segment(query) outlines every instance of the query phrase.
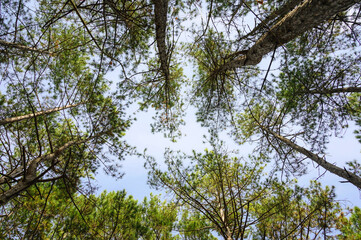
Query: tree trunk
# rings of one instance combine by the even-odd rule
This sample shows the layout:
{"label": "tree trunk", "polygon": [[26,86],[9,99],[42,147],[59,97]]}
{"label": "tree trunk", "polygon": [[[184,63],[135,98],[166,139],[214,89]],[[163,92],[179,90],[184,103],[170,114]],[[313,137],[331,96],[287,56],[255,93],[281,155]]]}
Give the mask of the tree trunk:
{"label": "tree trunk", "polygon": [[242,39],[252,36],[262,29],[270,30],[269,24],[271,23],[271,24],[278,19],[279,19],[283,18],[286,14],[292,10],[304,0],[291,0],[287,2],[278,9],[273,12],[263,20],[249,33],[244,37],[240,38]]}
{"label": "tree trunk", "polygon": [[304,155],[325,169],[330,172],[346,180],[354,185],[360,189],[361,189],[361,177],[337,166],[328,162],[323,158],[322,158],[308,150],[298,145],[287,138],[284,137],[272,131],[266,127],[262,126],[260,126],[262,130],[270,134],[277,139],[281,141],[291,147],[291,148]]}
{"label": "tree trunk", "polygon": [[161,67],[161,69],[167,82],[169,80],[169,76],[168,57],[166,43],[166,34],[167,20],[168,4],[168,0],[153,0],[154,6],[154,16],[156,32],[156,39],[159,56]]}
{"label": "tree trunk", "polygon": [[77,103],[79,104],[74,104],[65,106],[63,107],[59,107],[43,111],[36,112],[35,114],[29,114],[21,116],[8,118],[1,120],[0,121],[0,126],[3,125],[16,122],[23,120],[28,119],[35,117],[52,113],[58,111],[70,108],[75,107],[83,103]]}
{"label": "tree trunk", "polygon": [[223,72],[230,69],[239,68],[248,65],[257,65],[267,53],[271,52],[276,48],[292,40],[298,36],[327,20],[331,19],[336,14],[346,10],[361,0],[305,0],[304,2],[296,7],[276,23],[249,49],[245,55],[240,55],[232,60],[221,66],[215,72]]}
{"label": "tree trunk", "polygon": [[4,205],[13,198],[17,196],[28,188],[36,183],[48,170],[45,170],[43,173],[37,174],[37,167],[39,163],[46,162],[53,162],[68,149],[73,146],[81,144],[89,141],[94,138],[99,136],[105,134],[105,131],[94,136],[83,140],[71,141],[65,144],[56,150],[52,153],[42,156],[36,158],[28,162],[25,167],[20,167],[0,178],[0,185],[6,183],[10,180],[14,180],[17,177],[23,175],[25,176],[14,185],[9,188],[8,190],[4,191],[0,194],[0,206]]}
{"label": "tree trunk", "polygon": [[16,43],[9,42],[2,40],[0,40],[0,45],[5,46],[7,48],[15,48],[24,51],[35,52],[41,54],[43,54],[52,55],[53,53],[46,50],[39,49],[30,47]]}
{"label": "tree trunk", "polygon": [[326,94],[343,93],[350,93],[361,92],[361,87],[345,87],[341,88],[325,89],[322,89],[318,90],[318,89],[306,91],[307,92],[302,92],[302,94]]}

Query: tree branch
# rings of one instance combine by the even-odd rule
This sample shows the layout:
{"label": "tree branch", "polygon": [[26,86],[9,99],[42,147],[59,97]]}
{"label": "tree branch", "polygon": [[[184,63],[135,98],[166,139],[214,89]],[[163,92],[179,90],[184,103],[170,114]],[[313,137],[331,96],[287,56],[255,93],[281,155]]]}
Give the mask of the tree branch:
{"label": "tree branch", "polygon": [[35,117],[52,113],[58,111],[66,109],[75,107],[82,104],[83,103],[78,103],[76,104],[68,105],[63,107],[59,107],[43,111],[36,112],[35,114],[29,114],[21,116],[13,117],[0,120],[0,126],[3,125],[16,122],[23,120],[28,119]]}
{"label": "tree branch", "polygon": [[16,43],[9,42],[2,40],[0,40],[0,45],[5,46],[7,48],[14,48],[25,51],[34,52],[38,53],[43,54],[53,55],[53,53],[46,50],[39,49],[30,47]]}
{"label": "tree branch", "polygon": [[[82,140],[77,140],[71,141],[65,144],[56,150],[52,153],[38,157],[30,161],[26,165],[27,169],[26,170],[26,176],[22,179],[9,189],[0,194],[0,206],[4,205],[13,198],[17,196],[28,188],[34,184],[39,181],[39,180],[46,172],[46,171],[37,175],[37,167],[39,163],[44,162],[53,162],[69,148],[76,145],[82,144],[102,135],[106,133],[105,131],[100,133]],[[25,170],[22,166],[13,171],[9,174],[0,178],[0,184],[7,182],[8,179],[12,179],[17,177],[21,175]]]}
{"label": "tree branch", "polygon": [[319,89],[321,90],[316,89],[307,91],[306,92],[302,92],[302,94],[325,94],[342,93],[348,93],[361,92],[361,87],[345,87],[341,88],[325,89]]}
{"label": "tree branch", "polygon": [[361,189],[361,177],[335,165],[328,162],[323,158],[322,158],[308,150],[298,145],[287,138],[284,137],[272,131],[266,127],[259,125],[261,129],[270,134],[277,139],[286,144],[293,149],[309,158],[310,159],[328,171],[346,180],[354,185],[360,189]]}
{"label": "tree branch", "polygon": [[216,71],[220,71],[223,72],[231,69],[238,68],[248,65],[257,65],[267,53],[271,52],[276,48],[292,40],[307,31],[315,27],[321,23],[329,19],[336,14],[346,10],[356,3],[360,2],[360,0],[305,0],[304,2],[293,9],[275,24],[264,34],[259,39],[247,52],[247,54],[238,56],[238,57],[220,66]]}
{"label": "tree branch", "polygon": [[[284,16],[302,2],[304,0],[292,0],[288,1],[283,5],[281,7],[274,11],[258,24],[258,25],[253,28],[251,32],[250,32],[246,35],[240,38],[240,40],[252,36],[262,29],[266,29],[269,30],[269,26],[268,25],[271,21],[271,23],[278,20],[277,19],[283,18]],[[247,7],[250,9],[248,6]]]}

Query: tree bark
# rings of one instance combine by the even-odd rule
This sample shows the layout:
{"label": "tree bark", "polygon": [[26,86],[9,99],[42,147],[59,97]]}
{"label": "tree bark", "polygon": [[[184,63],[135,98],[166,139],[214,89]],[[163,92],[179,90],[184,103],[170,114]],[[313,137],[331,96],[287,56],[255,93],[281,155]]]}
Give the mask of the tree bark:
{"label": "tree bark", "polygon": [[325,169],[330,172],[346,180],[354,185],[360,189],[361,189],[361,177],[337,166],[328,162],[323,158],[322,158],[308,150],[298,145],[287,138],[284,137],[272,131],[266,127],[260,125],[261,129],[270,134],[277,139],[291,147],[291,148],[304,155]]}
{"label": "tree bark", "polygon": [[31,186],[36,183],[42,174],[37,174],[37,167],[39,163],[44,162],[54,162],[60,155],[64,153],[64,151],[75,145],[78,145],[87,142],[96,137],[94,136],[89,138],[75,141],[71,141],[65,144],[56,150],[52,153],[42,156],[36,158],[30,161],[26,165],[26,170],[23,166],[16,169],[7,175],[0,178],[0,184],[3,184],[14,178],[24,175],[24,178],[20,180],[13,186],[9,189],[0,194],[0,206],[4,205],[13,198],[17,196]]}
{"label": "tree bark", "polygon": [[166,43],[166,34],[167,20],[168,4],[168,0],[153,0],[154,6],[154,16],[156,32],[156,39],[159,56],[160,60],[161,68],[167,82],[169,80],[169,76],[168,57]]}
{"label": "tree bark", "polygon": [[4,46],[8,48],[15,48],[24,51],[34,52],[42,54],[52,55],[53,53],[46,50],[39,49],[30,47],[16,43],[9,42],[2,40],[0,40],[0,45]]}
{"label": "tree bark", "polygon": [[361,87],[343,87],[343,88],[325,89],[321,89],[319,90],[317,89],[304,92],[301,93],[303,94],[326,94],[343,93],[350,93],[361,92]]}
{"label": "tree bark", "polygon": [[355,4],[360,2],[360,0],[306,0],[296,7],[276,23],[249,49],[245,55],[240,55],[232,60],[231,60],[219,67],[216,71],[223,72],[231,69],[238,68],[248,65],[257,65],[267,53],[271,52],[276,48],[292,40],[303,33],[315,27],[325,21],[331,18],[338,13],[346,10]]}
{"label": "tree bark", "polygon": [[70,108],[75,107],[83,103],[78,103],[76,104],[68,105],[63,107],[59,107],[43,111],[36,112],[35,114],[28,114],[26,115],[9,118],[8,118],[1,120],[0,121],[0,126],[3,125],[16,122],[35,117],[52,113],[58,111]]}
{"label": "tree bark", "polygon": [[283,18],[286,14],[292,10],[304,0],[291,0],[287,2],[278,9],[273,12],[263,20],[249,33],[244,37],[240,38],[242,39],[246,38],[255,34],[262,29],[270,29],[269,24],[277,20],[278,19]]}

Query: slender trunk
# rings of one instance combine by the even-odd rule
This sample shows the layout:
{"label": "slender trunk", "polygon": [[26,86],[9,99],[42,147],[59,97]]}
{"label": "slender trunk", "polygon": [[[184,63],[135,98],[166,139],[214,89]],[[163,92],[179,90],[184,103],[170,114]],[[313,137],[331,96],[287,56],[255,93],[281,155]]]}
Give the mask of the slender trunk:
{"label": "slender trunk", "polygon": [[2,40],[0,40],[0,45],[4,46],[8,48],[15,48],[24,51],[34,52],[42,54],[52,55],[53,53],[46,50],[39,49],[30,47],[16,43],[9,42]]}
{"label": "slender trunk", "polygon": [[85,139],[75,141],[71,141],[65,144],[56,150],[52,153],[42,156],[36,158],[30,161],[26,165],[26,170],[23,166],[16,169],[7,175],[0,178],[0,184],[3,184],[14,178],[19,176],[24,175],[23,179],[19,180],[15,185],[11,186],[9,190],[3,191],[0,195],[0,206],[4,205],[13,198],[17,196],[28,188],[36,183],[42,176],[42,174],[37,174],[37,167],[39,163],[46,162],[54,162],[58,157],[64,153],[64,151],[75,145],[78,145],[87,142],[101,134]]}
{"label": "slender trunk", "polygon": [[327,89],[323,89],[317,90],[319,89],[311,90],[306,92],[302,92],[302,94],[325,94],[342,93],[348,93],[361,92],[361,87],[345,87],[341,88]]}
{"label": "slender trunk", "polygon": [[361,189],[361,177],[337,166],[328,162],[323,158],[322,158],[308,150],[298,145],[287,138],[284,137],[278,134],[263,126],[260,126],[262,129],[284,143],[291,147],[291,148],[304,155],[325,169],[330,172],[346,180],[354,185],[360,189]]}
{"label": "slender trunk", "polygon": [[267,53],[271,52],[276,48],[292,40],[298,36],[325,21],[332,18],[336,14],[346,10],[356,3],[360,2],[360,0],[305,0],[304,2],[293,9],[269,29],[244,55],[240,55],[232,60],[221,66],[215,72],[223,72],[230,69],[242,67],[248,65],[257,65]]}
{"label": "slender trunk", "polygon": [[[217,193],[217,199],[218,203],[219,215],[221,219],[222,226],[224,226],[225,233],[227,238],[227,240],[232,240],[232,231],[230,229],[228,220],[226,214],[221,203],[222,201],[218,190]],[[226,204],[225,201],[224,203]]]}
{"label": "slender trunk", "polygon": [[63,107],[59,107],[43,111],[36,112],[35,114],[29,114],[21,116],[13,117],[0,120],[0,126],[3,125],[16,122],[23,120],[28,119],[39,116],[48,114],[62,110],[75,107],[83,103],[78,103],[76,104],[68,105]]}

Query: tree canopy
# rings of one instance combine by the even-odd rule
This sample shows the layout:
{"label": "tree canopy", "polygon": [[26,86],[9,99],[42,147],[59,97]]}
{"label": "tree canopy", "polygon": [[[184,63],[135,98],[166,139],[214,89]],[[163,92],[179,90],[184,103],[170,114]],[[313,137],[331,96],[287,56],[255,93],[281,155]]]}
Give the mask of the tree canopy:
{"label": "tree canopy", "polygon": [[[355,193],[361,189],[361,164],[359,159],[340,159],[336,164],[327,158],[329,140],[334,137],[341,137],[346,130],[355,132],[356,138],[361,139],[361,83],[360,0],[245,0],[232,2],[220,0],[134,0],[77,0],[57,1],[4,0],[0,3],[0,214],[3,239],[29,238],[102,239],[212,239],[216,233],[225,239],[266,239],[348,237],[357,239],[360,228],[360,209],[356,208],[348,213],[336,201],[333,187],[323,187],[315,180],[307,187],[298,186],[292,179],[305,175],[310,168],[321,168],[341,178],[342,183],[355,185]],[[156,159],[126,142],[124,137],[135,119],[132,114],[134,107],[141,111],[154,110],[153,122],[150,127],[153,132],[162,132],[166,138],[175,141],[182,137],[181,128],[190,106],[195,107],[197,119],[210,132],[212,149],[189,155],[166,150],[164,157],[168,171],[159,167],[160,159]],[[91,180],[102,170],[117,179],[125,174],[120,163],[130,155],[146,158],[150,185],[174,193],[174,199],[165,202],[155,195],[139,203],[123,191],[96,194]],[[225,132],[242,148],[243,144],[253,143],[254,151],[247,157],[226,151],[218,136],[219,132]]]}

